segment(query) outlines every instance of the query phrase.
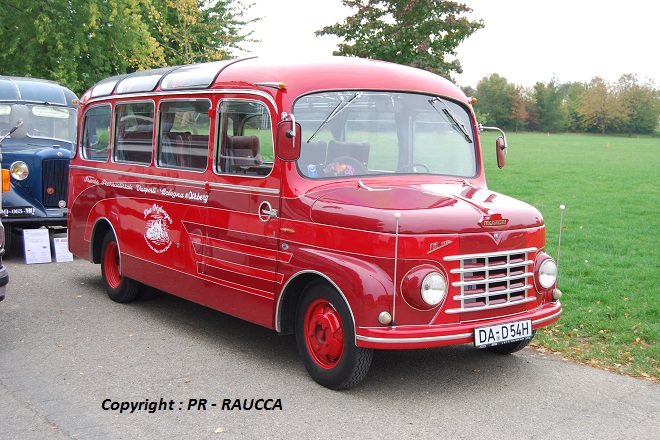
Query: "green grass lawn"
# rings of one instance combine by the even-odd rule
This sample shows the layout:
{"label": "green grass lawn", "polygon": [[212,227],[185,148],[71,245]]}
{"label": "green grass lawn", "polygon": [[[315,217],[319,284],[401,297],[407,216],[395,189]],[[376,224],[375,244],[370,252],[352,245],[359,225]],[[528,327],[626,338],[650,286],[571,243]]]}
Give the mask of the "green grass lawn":
{"label": "green grass lawn", "polygon": [[545,217],[547,236],[546,251],[556,258],[561,204],[565,205],[559,267],[559,287],[564,294],[562,300],[564,312],[558,323],[537,333],[535,344],[584,363],[622,373],[660,381],[660,138],[606,136],[569,134],[511,133],[507,135],[509,150],[506,167],[500,171],[495,164],[495,135],[485,132],[482,139],[489,188],[512,196],[536,206]]}

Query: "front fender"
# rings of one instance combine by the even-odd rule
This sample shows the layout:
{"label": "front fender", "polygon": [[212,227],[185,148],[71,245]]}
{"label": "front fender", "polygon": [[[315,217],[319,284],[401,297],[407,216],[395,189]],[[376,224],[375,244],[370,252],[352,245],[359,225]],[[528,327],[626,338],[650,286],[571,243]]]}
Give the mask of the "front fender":
{"label": "front fender", "polygon": [[383,310],[392,313],[392,299],[393,283],[391,274],[375,263],[364,258],[315,249],[297,249],[287,271],[289,275],[285,274],[286,282],[278,299],[275,317],[276,329],[283,334],[293,331],[292,323],[295,319],[296,307],[304,289],[311,281],[322,278],[335,287],[345,300],[356,326],[379,326],[378,316]]}

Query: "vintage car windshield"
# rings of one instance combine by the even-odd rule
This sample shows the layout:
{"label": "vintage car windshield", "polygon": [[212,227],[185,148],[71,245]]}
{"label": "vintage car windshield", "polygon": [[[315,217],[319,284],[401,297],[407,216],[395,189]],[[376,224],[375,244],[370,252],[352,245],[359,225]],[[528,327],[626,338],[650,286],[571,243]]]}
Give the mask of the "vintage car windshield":
{"label": "vintage car windshield", "polygon": [[462,177],[473,177],[477,174],[475,136],[470,115],[466,107],[446,98],[421,94],[366,91],[334,91],[306,95],[295,102],[293,110],[296,120],[301,126],[301,156],[297,163],[300,173],[309,178],[327,178],[339,176],[426,174]]}
{"label": "vintage car windshield", "polygon": [[[37,139],[38,138],[56,141],[62,141],[61,147],[70,149],[75,142],[77,122],[76,109],[59,106],[54,106],[46,104],[19,104],[27,107],[27,118],[23,122],[27,127],[27,138]],[[15,118],[11,116],[16,104],[0,104],[0,136],[3,136],[9,132],[15,123]],[[26,148],[30,147],[29,143],[22,143]],[[7,146],[19,146],[14,143]]]}

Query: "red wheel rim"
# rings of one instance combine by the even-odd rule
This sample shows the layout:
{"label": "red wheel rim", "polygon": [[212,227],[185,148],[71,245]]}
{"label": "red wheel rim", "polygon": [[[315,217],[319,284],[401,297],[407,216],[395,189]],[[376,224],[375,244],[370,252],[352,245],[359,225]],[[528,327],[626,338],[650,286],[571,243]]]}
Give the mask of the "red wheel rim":
{"label": "red wheel rim", "polygon": [[121,280],[118,246],[115,242],[110,242],[106,247],[104,257],[104,265],[105,277],[110,287],[115,289],[119,287]]}
{"label": "red wheel rim", "polygon": [[327,300],[319,299],[313,302],[307,310],[305,317],[304,329],[306,342],[309,353],[316,364],[325,369],[330,369],[336,367],[340,360],[342,355],[344,344],[344,335],[342,322],[339,314],[335,308]]}

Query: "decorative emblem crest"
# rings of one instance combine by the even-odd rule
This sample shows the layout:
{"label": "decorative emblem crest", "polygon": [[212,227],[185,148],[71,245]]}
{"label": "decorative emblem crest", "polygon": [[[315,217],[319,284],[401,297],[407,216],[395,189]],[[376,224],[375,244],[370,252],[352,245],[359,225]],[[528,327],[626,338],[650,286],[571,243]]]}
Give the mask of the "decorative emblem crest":
{"label": "decorative emblem crest", "polygon": [[509,220],[504,218],[503,218],[501,214],[493,214],[489,215],[485,215],[481,222],[483,227],[504,226],[508,224]]}
{"label": "decorative emblem crest", "polygon": [[146,242],[150,249],[157,253],[162,253],[168,250],[172,243],[169,237],[169,228],[172,223],[172,219],[162,207],[155,204],[148,209],[145,209],[144,216],[146,223],[146,230],[144,236]]}

